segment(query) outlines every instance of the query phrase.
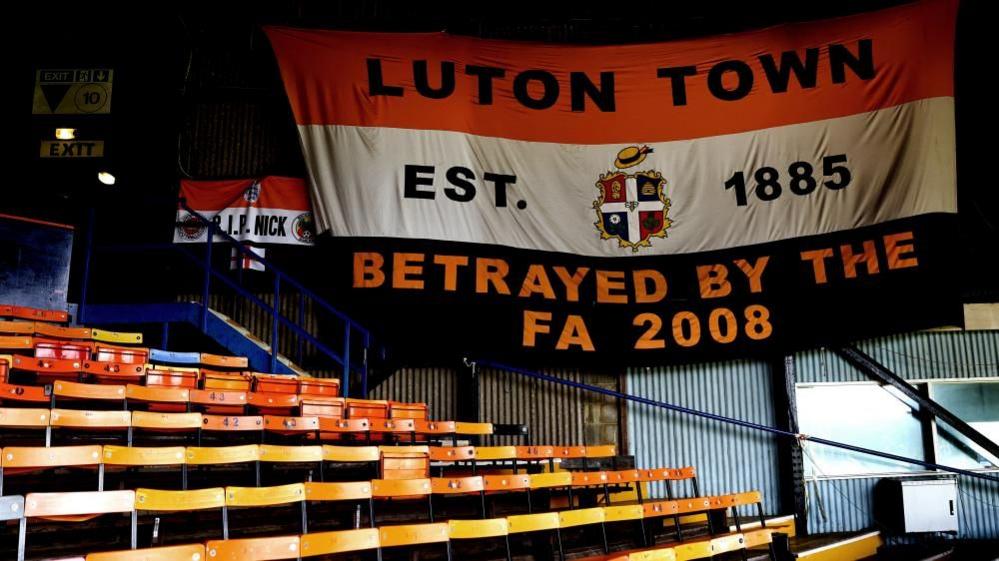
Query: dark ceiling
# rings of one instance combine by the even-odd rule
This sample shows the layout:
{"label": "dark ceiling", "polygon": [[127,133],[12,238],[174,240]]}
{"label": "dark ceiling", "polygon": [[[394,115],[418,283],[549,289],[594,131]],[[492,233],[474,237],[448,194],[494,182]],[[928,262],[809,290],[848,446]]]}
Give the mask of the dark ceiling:
{"label": "dark ceiling", "polygon": [[[300,0],[292,1],[133,3],[123,10],[110,4],[39,2],[12,22],[18,38],[11,44],[13,65],[8,83],[13,94],[6,110],[8,153],[18,172],[5,189],[0,210],[77,223],[82,209],[93,204],[115,209],[116,220],[133,236],[166,238],[170,234],[171,204],[179,178],[243,177],[270,174],[302,175],[303,167],[295,131],[273,57],[259,26],[270,23],[312,27],[397,31],[437,31],[497,38],[584,43],[646,42],[737,31],[782,23],[840,15],[901,3],[887,0],[737,2],[721,1],[612,3],[556,2],[429,2]],[[988,24],[983,1],[962,2],[957,45],[957,100],[959,200],[965,246],[957,249],[966,257],[963,275],[967,300],[995,300],[999,295],[999,195],[985,173],[991,147],[985,97],[991,93],[985,60],[995,49],[984,47]],[[35,69],[86,66],[115,68],[112,114],[108,116],[59,117],[30,115]],[[107,140],[107,157],[97,161],[52,161],[39,158],[37,146],[59,126],[78,127],[81,137]],[[114,189],[101,186],[96,179],[97,168],[110,170],[120,179]]]}

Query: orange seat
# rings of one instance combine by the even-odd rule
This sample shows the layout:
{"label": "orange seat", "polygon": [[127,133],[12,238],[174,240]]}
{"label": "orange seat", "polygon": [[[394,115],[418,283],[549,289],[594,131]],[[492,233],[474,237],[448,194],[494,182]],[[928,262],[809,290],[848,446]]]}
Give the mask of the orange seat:
{"label": "orange seat", "polygon": [[84,361],[91,359],[92,346],[69,341],[34,339],[34,356],[37,358],[52,358],[66,360]]}
{"label": "orange seat", "polygon": [[[33,349],[35,344],[32,337],[29,335],[19,335],[8,335],[0,336],[0,349],[14,350],[29,349]],[[8,324],[11,322],[0,322],[0,324]]]}
{"label": "orange seat", "polygon": [[86,561],[206,561],[206,552],[204,544],[188,544],[153,548],[97,553],[91,553],[86,557]]}
{"label": "orange seat", "polygon": [[328,555],[375,549],[379,548],[379,531],[374,528],[368,528],[314,533],[301,535],[301,557],[310,557],[320,555]]}
{"label": "orange seat", "polygon": [[302,417],[286,416],[264,415],[264,429],[270,432],[287,435],[306,433],[316,433],[319,429],[319,421],[318,417]]}
{"label": "orange seat", "polygon": [[344,398],[336,397],[321,397],[313,395],[302,394],[301,398],[300,409],[301,415],[338,419],[343,418],[345,410],[345,403]]}
{"label": "orange seat", "polygon": [[41,322],[34,322],[33,329],[35,334],[62,339],[81,339],[88,340],[93,337],[93,330],[85,327],[72,327],[62,326]]}
{"label": "orange seat", "polygon": [[140,429],[157,432],[183,432],[200,430],[202,423],[202,415],[198,413],[169,413],[145,411],[133,411],[131,425],[133,429]]}
{"label": "orange seat", "polygon": [[131,425],[131,411],[101,411],[58,409],[52,409],[50,416],[50,426],[52,427],[86,429],[128,429]]}
{"label": "orange seat", "polygon": [[425,478],[429,476],[430,461],[427,447],[406,446],[408,447],[385,447],[381,449],[380,471],[382,479],[400,479]]}
{"label": "orange seat", "polygon": [[263,430],[263,416],[237,416],[215,415],[204,414],[202,417],[202,429],[208,431],[258,431]]}
{"label": "orange seat", "polygon": [[248,373],[253,380],[252,391],[267,394],[297,394],[299,382],[297,376],[289,375],[279,375],[259,373]]}
{"label": "orange seat", "polygon": [[83,368],[84,372],[93,376],[96,382],[101,383],[141,383],[144,379],[146,374],[144,365],[124,363],[92,361],[84,361]]}
{"label": "orange seat", "polygon": [[272,393],[250,392],[247,397],[247,403],[252,407],[262,414],[284,415],[288,414],[299,405],[299,395],[292,393]]}
{"label": "orange seat", "polygon": [[415,429],[418,435],[452,435],[456,434],[456,421],[441,421],[415,420]]}
{"label": "orange seat", "polygon": [[[4,477],[12,473],[69,467],[96,467],[101,465],[101,445],[83,445],[81,446],[24,447],[5,447],[0,455],[0,496],[4,495],[3,490]],[[99,469],[96,486],[99,491],[103,488],[103,475]]]}
{"label": "orange seat", "polygon": [[150,366],[146,368],[145,379],[147,386],[154,386],[177,387],[191,389],[197,389],[199,378],[199,373],[197,369],[191,368]]}
{"label": "orange seat", "polygon": [[298,535],[288,536],[207,541],[206,548],[208,559],[212,561],[269,561],[299,558],[300,548],[300,539]]}
{"label": "orange seat", "polygon": [[379,528],[379,537],[380,547],[384,548],[439,543],[446,543],[449,538],[449,529],[447,523],[431,523],[429,524],[385,526]]}
{"label": "orange seat", "polygon": [[218,355],[206,353],[200,353],[200,364],[208,366],[215,366],[225,368],[245,368],[249,365],[247,357]]}
{"label": "orange seat", "polygon": [[0,383],[0,403],[12,402],[49,404],[51,400],[51,386],[43,386],[23,385],[4,383]]}
{"label": "orange seat", "polygon": [[77,379],[83,371],[83,360],[47,358],[39,358],[27,357],[19,355],[13,355],[13,360],[11,365],[11,369],[31,371],[36,372],[40,379],[46,380],[63,379]]}
{"label": "orange seat", "polygon": [[125,394],[128,401],[148,404],[150,410],[167,411],[181,411],[186,410],[190,399],[190,390],[185,388],[179,388],[148,386],[143,386],[132,384],[127,384]]}
{"label": "orange seat", "polygon": [[0,306],[0,317],[4,317],[26,319],[43,322],[60,323],[64,323],[68,321],[68,312],[61,310],[12,305]]}
{"label": "orange seat", "polygon": [[300,378],[298,393],[303,396],[331,398],[339,396],[340,386],[339,380],[330,378],[326,379],[320,378]]}
{"label": "orange seat", "polygon": [[73,400],[80,400],[114,402],[119,402],[123,409],[126,395],[125,386],[119,385],[108,385],[81,383],[63,380],[56,380],[52,385],[53,405],[61,398]]}
{"label": "orange seat", "polygon": [[393,419],[404,419],[427,420],[429,416],[428,407],[426,403],[408,403],[389,401],[389,417]]}
{"label": "orange seat", "polygon": [[389,402],[382,400],[368,400],[364,399],[346,398],[346,416],[349,418],[365,418],[372,422],[375,419],[385,419],[389,418]]}
{"label": "orange seat", "polygon": [[202,381],[201,385],[206,390],[220,390],[244,392],[250,391],[251,387],[251,380],[241,373],[221,372],[206,369],[202,369],[201,372]]}
{"label": "orange seat", "polygon": [[199,406],[203,409],[205,413],[220,414],[233,414],[237,415],[244,412],[247,402],[247,396],[246,392],[238,390],[210,389],[191,389],[189,396],[189,400],[192,406]]}
{"label": "orange seat", "polygon": [[[431,479],[426,478],[420,479],[401,479],[395,480],[375,479],[371,481],[371,493],[373,499],[409,500],[426,499],[428,521],[434,522]],[[372,519],[376,519],[376,514],[372,511]]]}
{"label": "orange seat", "polygon": [[431,446],[429,449],[429,456],[432,461],[449,462],[454,462],[471,461],[475,459],[476,455],[476,450],[474,446]]}
{"label": "orange seat", "polygon": [[370,430],[370,422],[366,419],[350,419],[319,417],[320,440],[342,440],[345,436],[357,439],[368,435]]}
{"label": "orange seat", "polygon": [[369,524],[374,528],[372,486],[370,481],[361,481],[357,482],[305,482],[306,501],[327,502],[349,501],[367,504]]}
{"label": "orange seat", "polygon": [[45,428],[49,426],[50,418],[50,409],[28,408],[0,408],[0,428]]}
{"label": "orange seat", "polygon": [[[24,516],[19,528],[19,551],[27,550],[28,521],[33,518],[70,522],[81,522],[90,520],[104,514],[119,513],[131,513],[134,517],[134,492],[130,490],[116,491],[71,492],[63,493],[30,493],[25,497]],[[133,539],[132,546],[136,544]]]}

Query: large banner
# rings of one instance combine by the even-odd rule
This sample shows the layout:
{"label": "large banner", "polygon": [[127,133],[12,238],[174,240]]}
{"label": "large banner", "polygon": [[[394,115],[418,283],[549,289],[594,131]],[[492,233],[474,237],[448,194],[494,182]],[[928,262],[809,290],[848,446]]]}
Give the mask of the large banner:
{"label": "large banner", "polygon": [[947,266],[956,220],[953,72],[956,1],[928,0],[868,14],[687,41],[602,47],[493,41],[439,34],[387,34],[268,28],[302,140],[319,232],[330,232],[331,287],[349,296],[360,318],[393,334],[396,344],[554,358],[606,355],[630,363],[765,353],[897,330],[961,323],[960,306]]}
{"label": "large banner", "polygon": [[[315,226],[307,189],[302,178],[270,176],[260,179],[244,179],[211,181],[181,180],[180,195],[189,207],[205,217],[213,220],[221,231],[238,240],[252,243],[310,245],[314,244]],[[174,243],[205,243],[207,239],[207,226],[182,207],[178,207]],[[216,232],[213,241],[223,241],[224,237]]]}

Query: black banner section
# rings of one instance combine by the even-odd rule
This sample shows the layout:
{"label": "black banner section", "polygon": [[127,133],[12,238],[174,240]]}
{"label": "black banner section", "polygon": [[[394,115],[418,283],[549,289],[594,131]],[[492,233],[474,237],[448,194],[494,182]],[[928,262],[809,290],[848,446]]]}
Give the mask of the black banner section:
{"label": "black banner section", "polygon": [[461,243],[383,238],[320,238],[319,249],[329,256],[331,297],[377,334],[392,358],[416,365],[464,356],[493,357],[522,364],[569,366],[598,363],[644,365],[765,356],[896,332],[943,326],[960,326],[964,320],[955,275],[957,215],[930,214],[842,232],[703,253],[629,258],[598,258]]}

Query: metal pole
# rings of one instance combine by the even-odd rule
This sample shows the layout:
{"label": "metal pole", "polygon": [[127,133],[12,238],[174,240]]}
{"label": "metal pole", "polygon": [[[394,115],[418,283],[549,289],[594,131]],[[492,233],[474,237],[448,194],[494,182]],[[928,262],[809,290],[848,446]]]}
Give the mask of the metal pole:
{"label": "metal pole", "polygon": [[207,333],[207,324],[212,265],[212,254],[214,231],[214,222],[209,221],[207,235],[204,266],[204,274],[202,292],[202,303],[201,330]]}
{"label": "metal pole", "polygon": [[350,342],[352,323],[346,321],[344,339],[344,345],[342,359],[343,372],[341,384],[344,397],[350,397],[349,388],[350,390]]}
{"label": "metal pole", "polygon": [[271,344],[270,369],[270,373],[276,373],[277,369],[277,362],[279,338],[279,329],[278,316],[280,313],[280,302],[281,280],[281,276],[275,273],[274,280],[274,286],[272,306],[272,321]]}

